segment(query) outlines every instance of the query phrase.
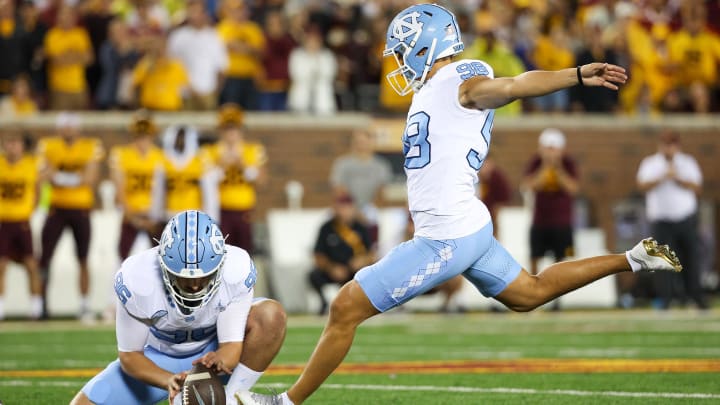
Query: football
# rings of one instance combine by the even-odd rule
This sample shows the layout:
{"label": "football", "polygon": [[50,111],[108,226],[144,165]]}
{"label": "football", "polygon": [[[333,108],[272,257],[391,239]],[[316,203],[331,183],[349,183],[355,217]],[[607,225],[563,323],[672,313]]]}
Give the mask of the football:
{"label": "football", "polygon": [[181,393],[183,405],[226,405],[226,400],[224,386],[214,370],[208,368],[201,364],[197,364],[189,372],[184,382]]}

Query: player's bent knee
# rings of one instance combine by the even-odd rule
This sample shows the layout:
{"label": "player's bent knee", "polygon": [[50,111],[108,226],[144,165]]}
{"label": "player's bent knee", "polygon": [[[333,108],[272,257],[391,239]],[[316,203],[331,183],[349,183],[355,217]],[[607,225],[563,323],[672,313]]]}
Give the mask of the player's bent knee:
{"label": "player's bent knee", "polygon": [[340,290],[338,294],[332,302],[330,306],[330,321],[333,323],[343,323],[358,324],[379,312],[374,308],[358,283],[354,280],[345,284]]}
{"label": "player's bent knee", "polygon": [[514,280],[499,294],[494,298],[502,303],[509,309],[515,312],[527,312],[531,311],[548,301],[548,294],[546,289],[537,276],[532,276],[523,270],[519,273],[518,277]]}
{"label": "player's bent knee", "polygon": [[248,318],[248,327],[258,327],[264,330],[271,330],[284,331],[286,327],[287,316],[281,304],[277,301],[268,299],[253,305]]}

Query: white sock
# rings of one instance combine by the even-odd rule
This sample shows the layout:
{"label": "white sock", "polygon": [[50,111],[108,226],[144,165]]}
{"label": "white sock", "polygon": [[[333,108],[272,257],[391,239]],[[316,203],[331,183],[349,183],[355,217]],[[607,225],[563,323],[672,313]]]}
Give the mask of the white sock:
{"label": "white sock", "polygon": [[281,394],[281,396],[282,404],[285,405],[294,405],[294,404],[289,398],[287,391],[286,391]]}
{"label": "white sock", "polygon": [[4,305],[4,297],[2,296],[0,296],[0,320],[2,320],[5,318]]}
{"label": "white sock", "polygon": [[630,251],[626,251],[625,253],[626,259],[630,265],[633,272],[637,272],[641,270],[642,270],[642,268],[641,264],[633,260],[630,255]]}
{"label": "white sock", "polygon": [[235,368],[226,386],[226,397],[229,398],[233,397],[236,392],[249,390],[258,380],[263,374],[262,372],[255,371],[240,363]]}
{"label": "white sock", "polygon": [[89,310],[89,301],[87,296],[85,295],[86,296],[81,296],[80,301],[80,313],[83,314],[88,312]]}
{"label": "white sock", "polygon": [[42,313],[43,300],[41,296],[37,295],[31,295],[30,302],[30,314],[31,318],[36,319],[40,317]]}

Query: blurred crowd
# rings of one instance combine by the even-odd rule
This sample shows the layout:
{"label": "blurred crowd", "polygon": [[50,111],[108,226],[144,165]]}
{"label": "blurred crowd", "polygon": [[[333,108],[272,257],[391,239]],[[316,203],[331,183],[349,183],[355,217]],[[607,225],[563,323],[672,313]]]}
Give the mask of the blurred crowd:
{"label": "blurred crowd", "polygon": [[[386,84],[383,76],[393,67],[381,58],[389,17],[414,1],[398,0],[25,0],[0,0],[0,112],[5,115],[28,115],[40,109],[126,109],[140,107],[162,111],[211,109],[221,103],[232,102],[247,110],[308,112],[329,115],[341,109],[373,112],[402,112],[407,106],[410,98],[397,96]],[[562,91],[504,108],[504,115],[526,112],[618,112],[629,113],[690,112],[704,113],[719,110],[718,64],[720,60],[720,0],[459,0],[438,2],[456,11],[467,50],[462,57],[486,60],[495,70],[496,77],[515,75],[529,69],[559,69],[600,60],[619,64],[628,68],[631,80],[618,94],[602,89]]]}

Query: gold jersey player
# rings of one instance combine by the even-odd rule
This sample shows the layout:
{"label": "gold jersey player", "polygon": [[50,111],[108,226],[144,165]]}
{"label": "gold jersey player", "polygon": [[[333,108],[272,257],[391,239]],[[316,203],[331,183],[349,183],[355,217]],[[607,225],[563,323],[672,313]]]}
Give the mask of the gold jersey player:
{"label": "gold jersey player", "polygon": [[267,159],[265,149],[261,144],[245,140],[245,132],[243,120],[243,113],[236,105],[230,104],[222,107],[219,116],[219,132],[220,138],[217,143],[207,148],[207,153],[211,163],[219,170],[218,185],[220,213],[219,220],[223,229],[228,235],[228,243],[242,248],[251,253],[253,252],[252,225],[252,211],[255,207],[257,202],[256,186],[264,182],[266,175],[265,166]]}
{"label": "gold jersey player", "polygon": [[167,127],[162,136],[163,156],[163,169],[153,182],[153,203],[152,216],[165,221],[179,212],[194,209],[202,209],[214,218],[217,205],[217,192],[211,180],[211,167],[207,154],[199,150],[199,142],[197,130],[190,126],[173,126]]}
{"label": "gold jersey player", "polygon": [[128,257],[131,249],[139,233],[146,232],[151,239],[159,237],[159,221],[151,216],[153,184],[163,169],[164,159],[162,151],[152,143],[157,131],[155,125],[150,116],[142,110],[136,114],[129,128],[130,135],[134,138],[129,144],[116,146],[111,149],[109,162],[112,180],[116,187],[116,196],[118,204],[123,208],[123,216],[119,244],[119,254],[122,260]]}
{"label": "gold jersey player", "polygon": [[57,119],[58,136],[42,139],[38,146],[38,154],[42,161],[41,165],[43,178],[48,181],[51,187],[50,205],[47,218],[42,230],[42,253],[40,261],[41,274],[43,278],[43,297],[46,301],[42,316],[47,318],[47,291],[49,280],[49,266],[59,240],[65,228],[70,227],[75,241],[75,251],[80,267],[79,285],[81,294],[79,317],[88,321],[94,316],[90,313],[88,301],[89,283],[88,252],[91,233],[90,212],[94,205],[94,191],[99,175],[99,163],[104,154],[103,148],[99,139],[82,136],[79,129],[80,117],[72,113],[60,113]]}
{"label": "gold jersey player", "polygon": [[378,262],[357,272],[353,281],[344,285],[331,305],[328,322],[312,355],[299,378],[286,392],[274,396],[241,391],[235,396],[243,404],[300,404],[309,398],[341,363],[351,346],[357,327],[367,319],[397,306],[460,274],[467,279],[485,296],[492,297],[513,311],[529,311],[557,297],[608,275],[623,272],[646,270],[680,271],[681,267],[674,254],[667,246],[660,246],[650,237],[625,254],[607,255],[554,264],[537,275],[529,275],[494,237],[490,215],[484,203],[475,197],[477,174],[488,152],[495,109],[519,98],[538,96],[577,85],[606,87],[614,90],[627,79],[623,68],[605,63],[595,63],[557,71],[530,71],[514,77],[494,78],[492,67],[482,61],[455,58],[464,48],[454,15],[444,8],[431,4],[413,5],[400,12],[390,24],[384,54],[396,60],[399,67],[388,75],[390,83],[400,95],[414,93],[403,137],[409,206],[415,225],[414,238],[399,245]]}
{"label": "gold jersey player", "polygon": [[0,153],[0,320],[4,319],[4,288],[5,272],[10,259],[23,264],[29,276],[31,300],[30,317],[35,319],[40,317],[42,308],[41,285],[37,262],[33,254],[33,241],[29,222],[37,202],[38,166],[37,159],[25,153],[25,143],[23,137],[17,133],[7,133],[2,136],[2,153]]}

